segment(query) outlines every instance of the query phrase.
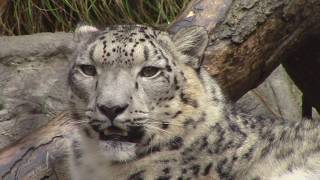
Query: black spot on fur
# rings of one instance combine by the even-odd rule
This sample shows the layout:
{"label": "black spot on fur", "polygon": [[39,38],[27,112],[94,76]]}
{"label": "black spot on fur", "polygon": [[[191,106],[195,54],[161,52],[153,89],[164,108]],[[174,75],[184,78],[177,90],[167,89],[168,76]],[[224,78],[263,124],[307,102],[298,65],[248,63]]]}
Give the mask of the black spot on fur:
{"label": "black spot on fur", "polygon": [[169,149],[172,150],[176,150],[180,149],[183,145],[183,139],[180,137],[175,137],[174,139],[169,142]]}
{"label": "black spot on fur", "polygon": [[181,172],[182,174],[186,174],[187,173],[187,169],[183,168]]}
{"label": "black spot on fur", "polygon": [[184,163],[182,164],[188,164],[192,161],[195,161],[197,158],[195,156],[191,155],[190,156],[184,157],[182,162]]}
{"label": "black spot on fur", "polygon": [[184,121],[183,125],[184,123],[184,126],[188,126],[194,123],[196,121],[192,120],[194,119],[188,118]]}
{"label": "black spot on fur", "polygon": [[135,88],[138,89],[139,87],[138,83],[136,81],[135,86]]}
{"label": "black spot on fur", "polygon": [[195,165],[191,167],[191,169],[193,173],[194,176],[198,176],[200,170],[200,166],[199,165]]}
{"label": "black spot on fur", "polygon": [[205,136],[203,137],[202,138],[202,143],[200,147],[200,150],[203,149],[207,147],[209,143],[208,142],[208,138],[209,137]]}
{"label": "black spot on fur", "polygon": [[204,176],[208,175],[209,174],[212,167],[212,163],[209,163],[205,168],[202,174]]}
{"label": "black spot on fur", "polygon": [[179,115],[182,114],[182,111],[177,111],[173,117],[171,118],[175,118]]}
{"label": "black spot on fur", "polygon": [[216,170],[218,174],[221,179],[229,179],[227,178],[231,175],[229,175],[229,171],[225,170],[228,169],[224,166],[226,165],[228,160],[227,159],[227,158],[224,159],[218,162],[216,169]]}
{"label": "black spot on fur", "polygon": [[185,104],[190,105],[195,108],[199,107],[198,106],[198,105],[197,101],[189,97],[185,94],[184,94],[182,91],[180,95],[181,101]]}
{"label": "black spot on fur", "polygon": [[143,175],[145,171],[143,170],[141,171],[140,171],[129,176],[128,180],[144,180]]}
{"label": "black spot on fur", "polygon": [[156,179],[159,180],[170,180],[171,178],[171,176],[160,176]]}
{"label": "black spot on fur", "polygon": [[169,174],[170,173],[170,169],[171,168],[167,167],[163,169],[163,171],[165,174]]}
{"label": "black spot on fur", "polygon": [[253,152],[253,147],[250,147],[252,148],[248,148],[250,149],[244,154],[242,158],[245,159],[250,160],[252,158]]}
{"label": "black spot on fur", "polygon": [[153,41],[149,41],[150,44],[155,48],[156,47]]}

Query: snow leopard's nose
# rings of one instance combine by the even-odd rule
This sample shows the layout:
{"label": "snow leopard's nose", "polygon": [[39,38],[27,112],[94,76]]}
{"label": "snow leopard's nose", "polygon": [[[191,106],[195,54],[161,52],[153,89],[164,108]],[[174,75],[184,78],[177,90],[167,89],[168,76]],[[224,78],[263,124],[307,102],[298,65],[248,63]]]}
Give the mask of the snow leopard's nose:
{"label": "snow leopard's nose", "polygon": [[98,105],[98,107],[99,111],[107,117],[108,117],[108,118],[111,122],[119,115],[125,111],[128,106],[128,104],[124,104],[126,105],[118,106],[120,105],[115,106],[111,106],[111,107],[104,105]]}

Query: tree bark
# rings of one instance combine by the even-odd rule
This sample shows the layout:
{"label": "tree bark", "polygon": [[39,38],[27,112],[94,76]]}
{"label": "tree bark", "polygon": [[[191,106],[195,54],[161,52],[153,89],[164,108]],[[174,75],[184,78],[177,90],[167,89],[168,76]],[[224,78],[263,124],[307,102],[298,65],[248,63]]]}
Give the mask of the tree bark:
{"label": "tree bark", "polygon": [[[320,10],[320,2],[316,0],[234,0],[194,0],[182,14],[169,26],[168,30],[173,33],[186,26],[197,25],[206,27],[210,36],[210,43],[205,53],[204,66],[214,78],[218,80],[229,99],[235,101],[241,97],[244,93],[260,84],[284,59],[287,63],[291,63],[291,57],[295,57],[295,53],[300,51],[301,45],[309,35],[319,30]],[[57,170],[55,164],[62,165],[64,160],[67,138],[76,128],[70,124],[66,113],[61,113],[53,119],[45,126],[0,151],[0,179],[69,179],[63,173],[64,169]],[[9,45],[11,37],[0,37],[0,61],[10,61],[10,57],[17,56],[49,56],[53,54],[60,53],[67,55],[73,50],[68,42],[72,39],[72,34],[67,34],[51,39],[54,34],[46,34],[40,40],[42,44],[32,43],[31,36],[13,37],[19,42],[28,42],[18,48]]]}
{"label": "tree bark", "polygon": [[67,136],[73,133],[76,129],[76,127],[69,123],[68,113],[62,112],[53,119],[44,127],[39,129],[28,136],[20,140],[11,146],[3,149],[0,152],[0,179],[5,180],[16,180],[57,179],[69,179],[67,174],[65,173],[66,167],[65,159],[67,146]]}
{"label": "tree bark", "polygon": [[226,95],[232,100],[236,100],[249,90],[258,86],[280,63],[283,59],[287,59],[291,54],[299,50],[300,43],[310,34],[319,31],[320,13],[320,1],[296,0],[237,0],[233,1],[229,0],[196,0],[191,2],[189,6],[169,29],[172,33],[186,26],[197,25],[207,27],[211,40],[205,55],[204,65],[211,75],[218,80]]}

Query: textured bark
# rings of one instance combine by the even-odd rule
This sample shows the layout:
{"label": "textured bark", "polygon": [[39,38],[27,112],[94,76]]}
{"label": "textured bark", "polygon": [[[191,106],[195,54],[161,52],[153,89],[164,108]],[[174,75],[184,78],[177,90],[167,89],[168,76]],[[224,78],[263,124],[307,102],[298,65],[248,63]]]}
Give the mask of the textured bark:
{"label": "textured bark", "polygon": [[309,33],[317,32],[320,20],[320,1],[298,0],[236,0],[231,2],[231,0],[196,0],[191,2],[186,11],[174,22],[169,30],[176,32],[177,30],[186,26],[195,25],[205,26],[211,36],[211,42],[207,49],[204,62],[206,68],[212,76],[216,78],[224,90],[231,100],[236,100],[249,90],[257,86],[280,64],[281,60],[285,59],[293,53],[298,50],[299,45]]}
{"label": "textured bark", "polygon": [[[285,59],[288,64],[295,55],[302,48],[301,43],[307,43],[306,37],[319,30],[320,10],[320,1],[313,0],[216,0],[194,0],[175,22],[170,25],[169,31],[175,32],[184,27],[194,25],[206,26],[211,39],[205,55],[204,65],[213,77],[217,79],[229,98],[235,101],[245,93],[259,84]],[[58,108],[66,104],[65,100],[66,86],[55,86],[55,82],[66,75],[62,72],[68,68],[68,62],[65,60],[72,50],[72,35],[68,33],[61,33],[53,34],[47,33],[34,36],[10,37],[0,37],[0,65],[1,79],[0,90],[5,94],[0,94],[0,124],[12,121],[18,118],[40,112],[41,115],[48,115],[53,110],[58,116],[54,118],[46,125],[36,130],[32,127],[28,132],[20,133],[16,136],[24,138],[0,151],[0,179],[69,179],[60,172],[64,172],[63,162],[65,155],[67,137],[76,128],[69,124],[68,118],[65,113],[56,113],[62,111]],[[41,70],[44,66],[39,64],[41,60],[48,60],[44,63],[56,68],[42,70],[42,76],[55,70],[62,73],[58,76],[53,74],[44,79],[38,78],[30,78],[30,74],[35,75],[36,71],[27,68],[37,66]],[[15,96],[17,93],[25,103],[21,106],[21,102],[8,105],[7,95]],[[36,101],[32,91],[32,87],[38,87],[44,89]],[[27,79],[24,86],[16,87],[24,78]],[[55,62],[51,55],[58,55],[60,60]],[[16,107],[23,107],[20,114],[16,114]],[[54,88],[60,89],[60,94],[49,90]],[[50,105],[49,109],[41,107],[44,105]],[[301,56],[298,61],[302,61],[305,56]],[[28,89],[27,93],[23,93],[24,89]],[[21,76],[22,79],[14,79]],[[308,59],[317,60],[313,57]],[[27,123],[32,124],[33,120]],[[0,138],[2,132],[0,128]],[[11,78],[16,80],[7,80]]]}
{"label": "textured bark", "polygon": [[65,159],[67,142],[67,134],[71,134],[76,128],[69,123],[67,113],[61,113],[44,127],[15,143],[15,144],[0,151],[0,179],[5,180],[17,180],[24,179],[22,180],[55,179],[69,179],[65,173],[66,165]]}

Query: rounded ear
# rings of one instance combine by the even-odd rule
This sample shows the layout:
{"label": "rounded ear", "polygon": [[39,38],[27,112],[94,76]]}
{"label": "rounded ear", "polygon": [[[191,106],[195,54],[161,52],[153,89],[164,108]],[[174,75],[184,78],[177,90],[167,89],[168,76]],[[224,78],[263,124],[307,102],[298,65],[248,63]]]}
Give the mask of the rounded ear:
{"label": "rounded ear", "polygon": [[74,40],[77,42],[88,40],[93,34],[99,32],[99,28],[98,30],[96,27],[88,25],[81,23],[82,24],[78,24],[76,30],[75,28],[74,36]]}
{"label": "rounded ear", "polygon": [[[187,64],[191,64],[195,68],[199,68],[200,64],[201,66],[202,57],[206,48],[208,44],[208,38],[209,40],[208,34],[205,28],[200,26],[190,26],[192,27],[185,28],[177,32],[172,38],[175,45],[180,52],[191,57],[188,61]],[[195,62],[189,62],[191,61],[197,61]]]}

